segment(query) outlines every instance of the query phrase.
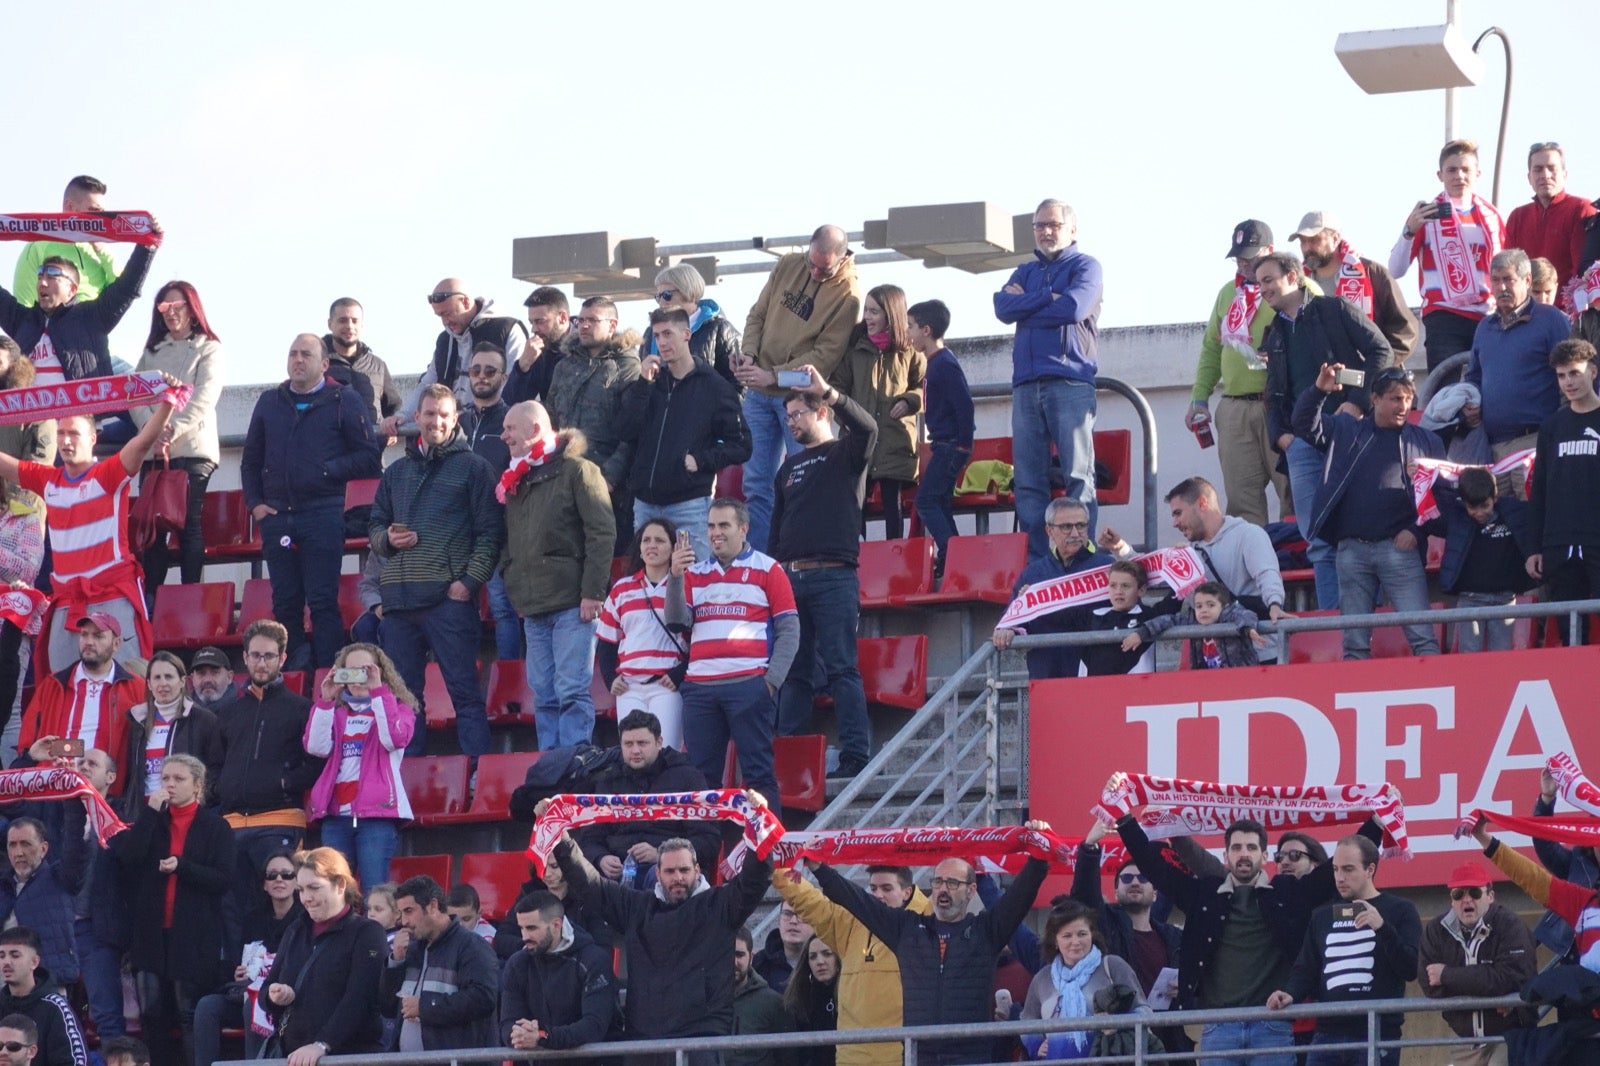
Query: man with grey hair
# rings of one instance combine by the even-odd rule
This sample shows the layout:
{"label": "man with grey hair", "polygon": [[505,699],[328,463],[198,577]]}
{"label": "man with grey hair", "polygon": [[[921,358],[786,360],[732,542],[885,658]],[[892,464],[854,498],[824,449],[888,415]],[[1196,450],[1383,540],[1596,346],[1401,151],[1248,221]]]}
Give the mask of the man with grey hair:
{"label": "man with grey hair", "polygon": [[1567,173],[1563,148],[1555,141],[1544,141],[1530,145],[1527,178],[1534,195],[1533,200],[1512,210],[1506,219],[1505,247],[1523,249],[1531,258],[1544,257],[1556,268],[1559,287],[1579,272],[1588,222],[1596,213],[1595,205],[1566,191]]}
{"label": "man with grey hair", "polygon": [[473,401],[467,370],[477,343],[489,340],[505,353],[508,366],[519,363],[527,343],[527,329],[519,319],[492,314],[493,299],[472,296],[470,287],[461,278],[446,278],[438,283],[426,299],[443,327],[437,338],[432,359],[406,397],[398,412],[383,420],[379,431],[386,436],[394,436],[401,426],[415,422],[422,391],[428,384],[443,383],[455,392],[459,408],[471,407]]}
{"label": "man with grey hair", "polygon": [[850,333],[861,316],[862,291],[844,229],[826,224],[813,232],[806,253],[791,253],[781,257],[749,312],[741,342],[742,354],[733,372],[739,383],[748,390],[742,402],[753,448],[743,471],[743,490],[750,513],[749,544],[759,551],[767,551],[775,494],[774,479],[785,454],[800,450],[789,434],[785,404],[790,391],[778,377],[811,365],[825,381],[843,357]]}
{"label": "man with grey hair", "polygon": [[1336,295],[1352,302],[1375,324],[1388,342],[1393,353],[1393,365],[1402,365],[1408,360],[1418,341],[1419,323],[1407,305],[1397,282],[1384,265],[1357,254],[1343,235],[1340,223],[1331,212],[1316,210],[1305,213],[1290,240],[1299,241],[1306,277],[1325,295]]}
{"label": "man with grey hair", "polygon": [[1035,259],[1019,266],[993,301],[999,321],[1016,326],[1013,348],[1012,428],[1017,519],[1028,536],[1030,560],[1045,559],[1050,547],[1044,517],[1051,497],[1050,462],[1052,444],[1059,455],[1067,496],[1082,503],[1088,512],[1088,532],[1092,535],[1096,521],[1093,427],[1096,412],[1097,322],[1103,292],[1102,265],[1077,247],[1077,218],[1071,206],[1048,198],[1034,212]]}
{"label": "man with grey hair", "polygon": [[1531,298],[1531,264],[1528,254],[1520,248],[1507,248],[1491,258],[1489,276],[1495,311],[1477,325],[1464,380],[1478,388],[1481,398],[1481,416],[1495,459],[1535,446],[1539,425],[1560,407],[1561,394],[1548,362],[1551,351],[1570,334],[1570,322],[1556,307],[1540,304]]}

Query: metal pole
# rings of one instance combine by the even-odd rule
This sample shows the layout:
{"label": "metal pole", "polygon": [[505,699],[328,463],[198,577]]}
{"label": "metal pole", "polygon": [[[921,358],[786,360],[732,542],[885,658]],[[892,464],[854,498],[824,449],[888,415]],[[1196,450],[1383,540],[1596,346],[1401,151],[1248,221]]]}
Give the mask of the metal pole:
{"label": "metal pole", "polygon": [[998,655],[989,659],[986,681],[985,704],[985,728],[987,732],[985,755],[987,766],[985,773],[985,800],[984,825],[995,825],[999,786],[998,758],[999,750],[998,694],[999,684]]}
{"label": "metal pole", "polygon": [[1504,156],[1508,117],[1512,83],[1512,56],[1508,36],[1499,27],[1491,27],[1478,36],[1471,49],[1476,53],[1485,39],[1492,35],[1498,37],[1504,49],[1506,65],[1500,122],[1497,141],[1492,194],[1495,202],[1499,203],[1501,173]]}
{"label": "metal pole", "polygon": [[[1445,89],[1445,122],[1444,139],[1446,143],[1455,140],[1455,110],[1458,90],[1454,87]],[[1446,27],[1454,27],[1457,23],[1457,0],[1446,0]]]}

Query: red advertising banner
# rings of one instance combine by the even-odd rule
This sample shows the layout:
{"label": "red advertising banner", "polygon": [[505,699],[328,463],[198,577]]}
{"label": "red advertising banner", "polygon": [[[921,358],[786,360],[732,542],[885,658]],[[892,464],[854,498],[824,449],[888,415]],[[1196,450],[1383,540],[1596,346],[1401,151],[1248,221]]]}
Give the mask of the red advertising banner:
{"label": "red advertising banner", "polygon": [[[1477,851],[1474,842],[1453,837],[1459,818],[1475,808],[1529,815],[1547,757],[1569,751],[1580,765],[1600,769],[1600,729],[1595,726],[1593,679],[1600,674],[1600,646],[1461,655],[1057,680],[1032,683],[1030,703],[1030,811],[1065,836],[1079,836],[1088,826],[1108,775],[1119,770],[1208,781],[1282,785],[1321,785],[1347,781],[1389,781],[1402,792],[1413,860],[1384,860],[1379,885],[1442,885],[1452,867]],[[1308,830],[1328,844],[1349,830],[1330,823],[1325,831]],[[1503,841],[1526,848],[1526,837],[1501,833]],[[1273,845],[1281,829],[1267,819]],[[1221,847],[1221,838],[1200,838],[1206,846]]]}

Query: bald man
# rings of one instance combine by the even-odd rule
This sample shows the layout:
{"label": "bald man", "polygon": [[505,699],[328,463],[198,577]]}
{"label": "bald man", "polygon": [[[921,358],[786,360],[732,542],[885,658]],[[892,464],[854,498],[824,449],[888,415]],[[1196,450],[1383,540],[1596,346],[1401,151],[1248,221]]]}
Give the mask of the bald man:
{"label": "bald man", "polygon": [[[246,501],[259,528],[271,582],[274,616],[289,632],[290,669],[329,666],[345,639],[337,597],[344,547],[344,499],[346,482],[380,475],[380,446],[371,426],[371,409],[356,391],[327,377],[328,357],[319,334],[305,332],[293,338],[287,359],[288,380],[260,395],[249,423],[241,463],[241,480]],[[309,655],[303,621],[308,603],[313,624]]]}
{"label": "bald man", "polygon": [[470,287],[463,279],[452,277],[440,281],[426,299],[443,327],[437,338],[433,357],[397,413],[383,420],[379,431],[385,437],[395,435],[403,425],[413,424],[423,388],[434,383],[446,384],[455,392],[460,408],[467,409],[473,404],[468,367],[477,345],[486,341],[492,343],[504,353],[507,367],[513,366],[521,358],[528,340],[527,327],[519,318],[491,314],[493,299],[472,296]]}

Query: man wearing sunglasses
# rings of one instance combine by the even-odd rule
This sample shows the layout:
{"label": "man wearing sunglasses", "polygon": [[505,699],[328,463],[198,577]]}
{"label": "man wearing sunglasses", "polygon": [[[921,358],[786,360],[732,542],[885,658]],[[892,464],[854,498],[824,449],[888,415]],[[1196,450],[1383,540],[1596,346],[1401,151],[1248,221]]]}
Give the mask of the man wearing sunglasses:
{"label": "man wearing sunglasses", "polygon": [[[1293,425],[1296,435],[1327,458],[1311,522],[1310,535],[1335,546],[1340,612],[1347,616],[1373,613],[1381,589],[1398,612],[1425,612],[1430,604],[1423,556],[1425,541],[1419,532],[1410,471],[1418,458],[1444,458],[1444,445],[1434,433],[1406,420],[1416,397],[1411,373],[1401,368],[1387,368],[1367,377],[1371,408],[1368,418],[1326,411],[1326,397],[1341,390],[1342,364],[1323,364],[1315,382],[1295,403]],[[1371,629],[1350,626],[1343,632],[1343,657],[1347,660],[1370,659]],[[1438,655],[1439,647],[1432,624],[1403,626],[1413,655]]]}
{"label": "man wearing sunglasses", "polygon": [[17,1012],[0,1017],[0,1066],[28,1066],[35,1061],[38,1051],[39,1032],[37,1026],[28,1016]]}
{"label": "man wearing sunglasses", "polygon": [[[85,301],[93,300],[117,278],[118,271],[105,243],[83,242],[67,245],[52,241],[37,241],[26,244],[18,259],[14,276],[14,290],[23,306],[33,306],[36,301],[34,286],[39,267],[51,256],[60,256],[70,261],[79,273],[79,297]],[[61,210],[67,213],[96,212],[105,210],[103,200],[108,188],[103,182],[89,175],[78,175],[71,179],[63,191]]]}
{"label": "man wearing sunglasses", "polygon": [[[1418,979],[1424,994],[1430,997],[1490,997],[1515,994],[1536,971],[1537,946],[1531,931],[1516,913],[1496,902],[1492,874],[1480,863],[1472,862],[1455,867],[1448,880],[1451,908],[1424,927],[1418,955]],[[1444,1020],[1458,1036],[1473,1039],[1501,1034],[1510,1029],[1536,1024],[1536,1017],[1525,1011],[1446,1011],[1442,1012]],[[1505,1066],[1508,1052],[1504,1044],[1479,1044],[1469,1052],[1455,1052],[1452,1061],[1459,1066]]]}
{"label": "man wearing sunglasses", "polygon": [[80,293],[82,277],[77,266],[65,256],[52,255],[44,259],[32,280],[36,297],[35,306],[26,306],[12,293],[0,288],[0,329],[10,336],[35,364],[37,385],[58,385],[66,381],[113,374],[108,338],[139,295],[164,230],[154,216],[150,221],[156,244],[136,246],[122,275],[91,300]]}
{"label": "man wearing sunglasses", "polygon": [[527,328],[519,319],[492,314],[493,299],[470,296],[470,287],[461,278],[445,278],[425,297],[429,308],[439,319],[443,328],[437,337],[433,356],[397,412],[380,422],[380,434],[394,437],[402,426],[417,423],[417,412],[424,387],[436,383],[444,384],[455,393],[459,408],[472,404],[468,367],[477,344],[488,340],[505,353],[508,366],[522,357],[528,338]]}

